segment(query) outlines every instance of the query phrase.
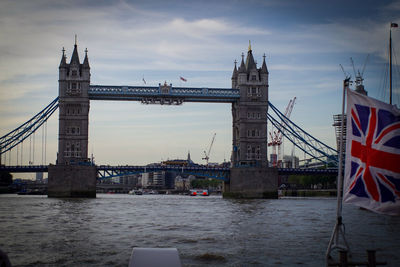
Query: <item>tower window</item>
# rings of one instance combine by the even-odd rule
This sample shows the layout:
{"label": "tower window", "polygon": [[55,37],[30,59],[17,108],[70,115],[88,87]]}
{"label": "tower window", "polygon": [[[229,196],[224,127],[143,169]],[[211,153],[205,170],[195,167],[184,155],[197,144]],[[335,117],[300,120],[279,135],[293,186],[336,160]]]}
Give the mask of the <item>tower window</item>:
{"label": "tower window", "polygon": [[75,77],[77,76],[77,71],[76,70],[72,70],[72,76]]}
{"label": "tower window", "polygon": [[256,79],[256,75],[252,75],[251,78],[252,81],[255,81]]}

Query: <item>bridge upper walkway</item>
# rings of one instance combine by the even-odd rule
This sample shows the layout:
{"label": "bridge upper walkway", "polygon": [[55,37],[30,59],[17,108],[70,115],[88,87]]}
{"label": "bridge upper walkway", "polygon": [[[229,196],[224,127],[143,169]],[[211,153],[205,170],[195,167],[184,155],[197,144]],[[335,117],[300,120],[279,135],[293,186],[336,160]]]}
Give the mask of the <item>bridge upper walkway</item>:
{"label": "bridge upper walkway", "polygon": [[236,101],[240,98],[240,93],[238,89],[220,88],[200,88],[178,87],[172,87],[172,85],[161,85],[157,87],[141,86],[118,86],[96,85],[91,85],[88,92],[90,100],[117,100],[140,101],[146,104],[169,104],[178,105],[184,102],[206,102],[229,103]]}

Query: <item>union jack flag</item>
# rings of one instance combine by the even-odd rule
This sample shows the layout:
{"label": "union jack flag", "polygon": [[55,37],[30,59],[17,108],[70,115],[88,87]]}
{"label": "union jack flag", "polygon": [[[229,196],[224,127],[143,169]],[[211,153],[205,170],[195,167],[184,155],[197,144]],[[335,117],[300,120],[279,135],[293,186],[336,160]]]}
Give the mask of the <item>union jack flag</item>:
{"label": "union jack flag", "polygon": [[380,213],[395,215],[400,215],[400,110],[393,106],[360,94],[347,89],[347,120],[346,153],[343,200],[348,203],[352,203],[361,207]]}

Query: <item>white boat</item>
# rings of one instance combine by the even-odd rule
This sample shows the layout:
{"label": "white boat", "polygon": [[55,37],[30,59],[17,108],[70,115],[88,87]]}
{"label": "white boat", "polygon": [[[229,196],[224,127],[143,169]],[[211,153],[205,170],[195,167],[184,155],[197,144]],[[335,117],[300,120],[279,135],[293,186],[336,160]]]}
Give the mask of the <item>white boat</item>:
{"label": "white boat", "polygon": [[132,190],[128,192],[128,194],[133,195],[141,195],[144,193],[142,191],[138,190]]}

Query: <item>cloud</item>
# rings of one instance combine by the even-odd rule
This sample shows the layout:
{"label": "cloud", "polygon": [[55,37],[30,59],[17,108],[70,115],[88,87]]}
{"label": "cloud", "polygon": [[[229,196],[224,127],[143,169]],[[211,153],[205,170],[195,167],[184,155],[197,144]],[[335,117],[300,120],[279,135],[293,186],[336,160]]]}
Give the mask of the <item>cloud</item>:
{"label": "cloud", "polygon": [[[263,53],[270,55],[267,62],[270,73],[270,98],[285,107],[289,98],[299,97],[298,113],[292,115],[316,128],[309,128],[325,134],[331,130],[331,114],[336,111],[331,107],[336,100],[336,93],[341,86],[342,74],[338,66],[342,58],[346,59],[355,54],[372,53],[374,58],[384,59],[388,29],[385,15],[400,8],[398,2],[393,2],[389,5],[377,7],[378,15],[368,17],[357,13],[353,18],[319,17],[317,13],[312,20],[305,20],[293,13],[285,13],[289,8],[292,12],[300,5],[304,14],[308,14],[306,3],[255,0],[248,2],[237,1],[233,3],[211,1],[194,5],[181,1],[170,2],[136,1],[22,1],[2,0],[0,4],[0,93],[0,115],[7,118],[1,121],[1,129],[8,129],[12,123],[30,117],[41,109],[57,95],[58,66],[61,56],[61,50],[64,45],[69,59],[73,48],[74,34],[78,34],[78,47],[82,61],[84,48],[88,47],[93,84],[118,84],[141,85],[143,74],[150,85],[155,85],[166,80],[175,86],[179,84],[177,78],[182,75],[189,81],[181,86],[196,87],[229,87],[234,58],[240,60],[241,51],[246,52],[248,40],[252,41],[254,57],[261,62]],[[192,145],[207,144],[211,131],[230,117],[230,107],[197,109],[193,106],[176,110],[170,109],[165,113],[149,107],[128,108],[120,102],[107,105],[93,103],[91,109],[91,122],[100,124],[115,123],[115,128],[126,127],[130,129],[129,120],[135,115],[142,119],[134,122],[144,130],[158,130],[155,126],[142,121],[149,120],[161,126],[167,120],[173,128],[180,128],[189,137],[179,139],[195,140]],[[213,113],[226,115],[214,118],[214,124],[195,131],[188,129],[197,125],[189,119],[202,119],[201,114],[206,117]],[[217,148],[216,153],[222,154],[222,150],[231,151],[230,124],[223,138],[228,140],[225,149]],[[95,138],[108,140],[105,134],[97,130]],[[317,128],[323,117],[324,125],[329,121],[327,129]],[[115,152],[116,162],[127,154]],[[174,153],[172,145],[160,153]],[[400,21],[399,14],[389,16],[394,21]],[[394,41],[400,44],[399,35],[394,35]],[[141,151],[150,156],[157,152]],[[144,135],[135,137],[140,139],[149,137]],[[323,16],[331,14],[324,9]],[[203,13],[195,9],[201,6]],[[187,125],[179,127],[180,121]],[[320,110],[317,115],[312,109]],[[199,135],[206,135],[203,141]],[[140,147],[140,140],[134,144]],[[199,147],[198,156],[202,153]]]}

